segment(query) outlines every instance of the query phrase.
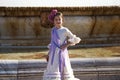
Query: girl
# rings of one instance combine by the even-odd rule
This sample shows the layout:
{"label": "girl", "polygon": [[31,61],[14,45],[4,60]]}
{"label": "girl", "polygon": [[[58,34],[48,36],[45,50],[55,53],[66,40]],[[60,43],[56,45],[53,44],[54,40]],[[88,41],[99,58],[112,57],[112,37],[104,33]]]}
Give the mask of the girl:
{"label": "girl", "polygon": [[51,42],[48,47],[49,47],[49,51],[48,56],[49,56],[48,61],[48,63],[46,71],[44,73],[43,80],[80,80],[76,78],[75,78],[73,74],[73,70],[72,70],[68,54],[67,47],[71,45],[74,45],[80,42],[81,39],[78,37],[77,37],[71,33],[71,31],[65,27],[62,26],[63,22],[63,17],[62,13],[57,11],[58,10],[52,10],[49,16],[48,15],[48,20],[54,24],[54,27],[52,28],[51,35]]}

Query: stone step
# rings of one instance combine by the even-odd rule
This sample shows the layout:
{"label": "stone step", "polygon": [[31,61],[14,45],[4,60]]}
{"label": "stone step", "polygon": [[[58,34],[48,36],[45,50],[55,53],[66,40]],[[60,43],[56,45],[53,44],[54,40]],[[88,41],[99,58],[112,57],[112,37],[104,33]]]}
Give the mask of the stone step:
{"label": "stone step", "polygon": [[[74,59],[71,59],[71,64],[74,71],[74,75],[82,80],[120,80],[120,58],[84,58],[78,59],[80,58],[76,59],[78,58]],[[45,60],[0,60],[0,80],[42,80],[43,73],[46,68],[46,66],[47,64]]]}
{"label": "stone step", "polygon": [[[44,46],[49,44],[50,40],[50,38],[48,37],[42,37],[44,38],[33,39],[35,38],[30,38],[26,39],[28,38],[24,39],[25,38],[21,39],[0,39],[0,45],[3,46]],[[120,43],[120,37],[118,36],[114,37],[95,37],[83,38],[81,42],[79,43],[82,44],[87,44],[85,45],[90,44],[107,44]]]}
{"label": "stone step", "polygon": [[[3,46],[0,46],[1,51],[4,50],[2,51],[6,50],[7,51],[6,49],[10,50],[15,49],[13,50],[20,49],[33,49],[31,50],[36,49],[36,50],[39,49],[48,49],[47,46],[16,46],[7,45]],[[75,46],[71,46],[68,48],[79,48],[77,47],[81,48],[88,47],[86,48],[91,47],[105,47],[116,46],[120,46],[120,44],[118,43],[113,43],[115,44],[112,43],[110,44],[79,44]]]}

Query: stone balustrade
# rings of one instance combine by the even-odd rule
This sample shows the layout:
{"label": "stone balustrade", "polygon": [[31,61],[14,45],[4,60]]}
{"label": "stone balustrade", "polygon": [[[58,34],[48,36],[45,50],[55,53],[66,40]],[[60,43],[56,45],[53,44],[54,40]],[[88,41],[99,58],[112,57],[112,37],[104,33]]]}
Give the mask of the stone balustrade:
{"label": "stone balustrade", "polygon": [[[73,68],[75,76],[81,79],[82,80],[120,80],[120,58],[80,58],[78,59],[71,59],[72,68]],[[0,60],[0,80],[42,80],[43,73],[45,69],[47,64],[45,60]]]}

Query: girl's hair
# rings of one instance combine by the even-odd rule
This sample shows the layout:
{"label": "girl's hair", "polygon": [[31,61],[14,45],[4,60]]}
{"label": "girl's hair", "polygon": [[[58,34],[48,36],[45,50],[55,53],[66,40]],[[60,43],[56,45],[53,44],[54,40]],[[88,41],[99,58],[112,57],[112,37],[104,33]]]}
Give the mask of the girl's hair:
{"label": "girl's hair", "polygon": [[53,10],[52,10],[48,17],[48,19],[52,24],[54,21],[55,16],[62,16],[63,18],[63,14],[60,12],[59,12],[55,9]]}

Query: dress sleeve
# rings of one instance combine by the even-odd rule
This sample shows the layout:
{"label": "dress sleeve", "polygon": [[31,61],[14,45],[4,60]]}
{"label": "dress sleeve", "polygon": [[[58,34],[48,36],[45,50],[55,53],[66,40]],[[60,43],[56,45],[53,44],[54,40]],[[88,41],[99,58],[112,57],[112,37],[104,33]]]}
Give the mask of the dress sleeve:
{"label": "dress sleeve", "polygon": [[80,42],[82,40],[80,38],[75,35],[68,29],[66,31],[66,36],[68,37],[68,41],[72,43],[71,46],[76,44]]}

